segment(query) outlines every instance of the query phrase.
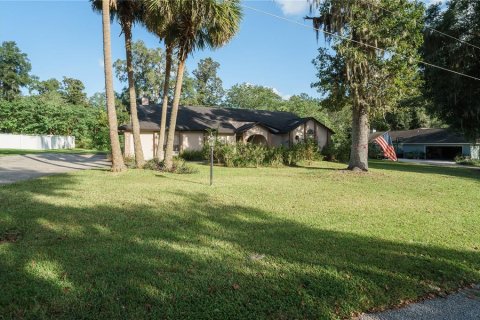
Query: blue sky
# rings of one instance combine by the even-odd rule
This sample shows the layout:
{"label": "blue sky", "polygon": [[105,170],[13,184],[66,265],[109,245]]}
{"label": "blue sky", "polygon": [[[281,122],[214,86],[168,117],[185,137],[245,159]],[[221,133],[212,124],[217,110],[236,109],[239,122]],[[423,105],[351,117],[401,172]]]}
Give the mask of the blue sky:
{"label": "blue sky", "polygon": [[[102,61],[102,35],[101,16],[93,12],[87,0],[70,0],[56,1],[34,0],[0,0],[0,42],[15,40],[21,50],[28,54],[32,64],[32,73],[44,80],[52,77],[60,79],[64,76],[78,78],[84,82],[89,96],[98,91],[103,91],[104,85]],[[207,50],[195,53],[189,58],[187,66],[190,72],[194,69],[200,59],[210,56],[221,64],[219,74],[227,88],[237,83],[245,82],[272,87],[286,98],[291,95],[305,92],[314,96],[319,96],[309,85],[315,80],[315,69],[311,62],[316,55],[318,47],[323,45],[322,39],[317,43],[313,30],[245,8],[244,17],[239,34],[228,45],[214,51]],[[245,5],[252,7],[302,23],[304,15],[308,13],[308,0],[244,0]],[[119,25],[115,21],[112,26],[112,53],[114,61],[125,56]],[[161,45],[157,39],[142,28],[138,26],[134,31],[134,40],[143,39],[150,48]],[[119,92],[123,85],[116,80],[115,89]]]}
{"label": "blue sky", "polygon": [[[21,50],[29,55],[32,65],[32,73],[43,79],[54,78],[60,79],[64,76],[78,78],[84,82],[89,95],[103,90],[102,47],[101,16],[91,11],[88,1],[10,1],[0,0],[0,42],[11,40],[16,41]],[[273,87],[284,97],[303,92],[316,95],[316,91],[310,88],[310,83],[315,81],[315,70],[310,61],[315,57],[318,45],[313,31],[248,9],[244,9],[244,17],[239,34],[225,47],[213,51],[207,50],[194,53],[188,60],[188,70],[192,71],[200,59],[210,56],[221,64],[219,74],[227,88],[236,83],[246,82]],[[263,0],[265,1],[245,1],[246,5],[286,17],[303,23],[303,15],[308,12],[307,0],[285,1]],[[112,24],[112,51],[113,59],[124,58],[123,37],[120,37],[120,28],[116,22]],[[142,39],[151,47],[160,46],[158,40],[142,28],[138,26],[134,31],[134,39]],[[116,81],[115,89],[120,90],[123,85]]]}

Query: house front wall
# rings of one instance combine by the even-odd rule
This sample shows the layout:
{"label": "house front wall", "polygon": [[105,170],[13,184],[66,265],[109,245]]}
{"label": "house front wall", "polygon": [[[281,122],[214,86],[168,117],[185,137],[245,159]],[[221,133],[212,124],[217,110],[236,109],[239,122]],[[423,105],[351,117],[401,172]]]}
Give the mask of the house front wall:
{"label": "house front wall", "polygon": [[[154,146],[154,135],[151,131],[150,133],[141,133],[140,138],[144,155],[145,160],[153,159],[156,146]],[[130,132],[125,132],[124,135],[125,140],[124,151],[124,157],[134,157],[135,153],[134,149],[134,145],[133,134]]]}
{"label": "house front wall", "polygon": [[291,131],[291,143],[293,144],[298,143],[302,141],[304,141],[304,128],[305,128],[304,124],[301,125]]}
{"label": "house front wall", "polygon": [[247,142],[248,138],[255,135],[260,135],[264,137],[269,145],[270,145],[270,135],[269,131],[265,128],[257,125],[251,128],[243,133],[243,141],[246,142]]}
{"label": "house front wall", "polygon": [[315,132],[316,136],[316,140],[320,149],[322,149],[326,146],[328,145],[330,138],[330,133],[328,129],[327,129],[323,126],[316,123],[316,127]]}
{"label": "house front wall", "polygon": [[180,132],[182,143],[181,148],[182,152],[184,150],[188,150],[197,151],[202,149],[203,148],[204,140],[204,133],[202,132],[182,132],[181,134]]}
{"label": "house front wall", "polygon": [[270,139],[271,146],[276,147],[284,146],[287,147],[289,146],[289,135],[287,134],[271,134]]}
{"label": "house front wall", "polygon": [[471,158],[476,160],[480,160],[480,146],[476,145],[471,145],[470,148],[470,156]]}
{"label": "house front wall", "polygon": [[[176,132],[174,140],[174,154],[177,154],[182,151],[187,150],[193,150],[197,151],[203,149],[204,141],[205,132],[186,131],[188,132]],[[142,132],[140,136],[145,160],[150,160],[154,158],[157,148],[159,133],[157,132]],[[134,149],[133,134],[130,132],[124,132],[125,139],[124,154],[127,157],[134,157]],[[235,134],[218,134],[218,140],[227,143],[235,143],[236,139]]]}
{"label": "house front wall", "polygon": [[[312,120],[310,120],[305,123],[292,130],[289,134],[275,134],[271,133],[265,128],[261,126],[256,126],[243,133],[241,142],[247,142],[248,138],[254,135],[261,135],[265,138],[269,146],[277,147],[282,146],[288,146],[301,141],[307,136],[313,135],[318,144],[319,148],[322,148],[328,144],[330,132],[323,126]],[[193,131],[175,132],[174,147],[175,154],[182,151],[189,150],[201,150],[205,142],[205,132]],[[141,141],[145,159],[149,160],[154,158],[157,148],[159,132],[141,132]],[[125,132],[125,146],[124,153],[126,157],[134,157],[134,149],[133,136],[131,132]],[[230,134],[220,133],[217,140],[227,143],[235,143],[237,139],[235,134]]]}
{"label": "house front wall", "polygon": [[325,127],[319,124],[312,120],[308,120],[305,124],[300,125],[296,128],[291,131],[289,135],[291,144],[297,143],[303,141],[309,137],[313,137],[317,143],[320,149],[321,149],[327,145],[329,141],[329,130]]}
{"label": "house front wall", "polygon": [[413,153],[424,154],[425,152],[425,145],[421,144],[416,145],[414,144],[402,144],[404,145],[399,145],[399,149],[402,150],[404,155],[408,153]]}
{"label": "house front wall", "polygon": [[141,133],[140,135],[142,147],[144,155],[144,157],[147,161],[154,158],[154,154],[156,147],[155,148],[154,143],[156,140],[154,134],[155,133]]}
{"label": "house front wall", "polygon": [[430,144],[399,144],[396,152],[403,154],[403,158],[408,154],[418,154],[424,156],[427,152],[427,147],[462,147],[462,155],[471,157],[478,160],[479,154],[479,147],[468,144],[438,144],[432,143]]}
{"label": "house front wall", "polygon": [[236,142],[236,138],[235,134],[218,134],[217,137],[218,140],[224,143],[234,143]]}
{"label": "house front wall", "polygon": [[[193,150],[197,151],[202,149],[204,145],[205,141],[205,132],[191,131],[193,132],[183,132],[179,133],[179,138],[181,142],[181,147],[180,151],[189,150]],[[221,133],[217,135],[218,141],[225,143],[235,143],[236,139],[235,134],[227,134]]]}

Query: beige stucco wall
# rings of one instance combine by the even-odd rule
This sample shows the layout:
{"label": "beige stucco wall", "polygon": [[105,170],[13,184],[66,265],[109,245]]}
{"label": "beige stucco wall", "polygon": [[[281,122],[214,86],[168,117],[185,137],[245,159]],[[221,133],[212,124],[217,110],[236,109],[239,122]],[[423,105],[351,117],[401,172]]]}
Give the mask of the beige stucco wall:
{"label": "beige stucco wall", "polygon": [[327,129],[325,127],[318,124],[316,124],[316,137],[318,144],[318,145],[321,149],[327,145],[328,143],[328,137],[329,133]]}
{"label": "beige stucco wall", "polygon": [[[301,125],[291,131],[291,135],[292,143],[296,143],[300,142],[304,140],[304,124]],[[295,138],[298,136],[298,139]]]}
{"label": "beige stucco wall", "polygon": [[[292,143],[297,143],[300,141],[304,141],[305,133],[309,136],[309,130],[313,130],[314,135],[320,149],[324,148],[328,143],[328,136],[329,132],[325,127],[319,124],[312,120],[310,120],[305,123],[292,130],[290,136]],[[299,140],[294,139],[298,135]]]}
{"label": "beige stucco wall", "polygon": [[[142,147],[145,159],[148,160],[152,159],[154,154],[153,143],[153,133],[141,133],[140,137],[141,139]],[[125,132],[124,135],[125,139],[125,143],[124,156],[127,157],[134,157],[135,153],[134,152],[134,147],[133,134],[130,132]]]}
{"label": "beige stucco wall", "polygon": [[236,142],[236,138],[235,134],[218,134],[217,137],[218,140],[225,143],[234,143]]}
{"label": "beige stucco wall", "polygon": [[271,146],[278,147],[283,146],[288,147],[289,145],[289,135],[287,134],[271,134],[270,137],[271,141],[270,139]]}
{"label": "beige stucco wall", "polygon": [[127,157],[133,157],[134,153],[133,146],[133,135],[129,132],[125,132],[124,135],[124,156]]}
{"label": "beige stucco wall", "polygon": [[180,133],[182,137],[182,146],[181,150],[201,150],[203,146],[204,140],[204,134],[200,132],[184,132]]}
{"label": "beige stucco wall", "polygon": [[268,130],[267,129],[257,125],[244,132],[243,137],[243,141],[246,142],[247,142],[248,138],[253,135],[261,135],[265,137],[268,143],[269,142],[270,144],[270,134]]}
{"label": "beige stucco wall", "polygon": [[[205,139],[205,133],[201,132],[183,132],[181,133],[182,150],[201,150],[203,147]],[[218,134],[218,140],[225,143],[236,143],[236,138],[235,134]]]}
{"label": "beige stucco wall", "polygon": [[[271,134],[267,129],[260,126],[256,126],[250,129],[243,134],[243,141],[246,142],[249,137],[253,135],[261,135],[266,138],[270,146],[288,146],[292,143],[297,143],[295,136],[299,135],[299,141],[303,141],[305,131],[312,129],[316,134],[315,138],[320,148],[322,148],[328,144],[328,130],[323,126],[311,120],[294,129],[288,134]],[[174,145],[177,146],[181,143],[181,150],[201,150],[204,142],[204,132],[178,132],[175,134]],[[146,160],[153,159],[156,149],[158,141],[158,133],[149,132],[145,132],[141,134],[142,147],[144,152],[144,156]],[[131,132],[125,132],[125,156],[134,156],[134,149],[133,136]],[[223,142],[232,143],[236,143],[236,138],[235,134],[219,134],[218,139]]]}
{"label": "beige stucco wall", "polygon": [[[144,158],[147,160],[153,159],[154,155],[154,134],[152,133],[141,133],[140,138],[141,138],[141,142],[144,155]],[[133,142],[132,145],[133,147]]]}
{"label": "beige stucco wall", "polygon": [[[311,120],[310,120],[305,123],[305,131],[307,134],[307,138],[314,138],[316,123],[315,121]],[[309,131],[311,131],[311,135],[309,135]]]}
{"label": "beige stucco wall", "polygon": [[[153,133],[141,133],[140,137],[145,160],[149,160],[152,159],[154,154],[153,137]],[[135,153],[134,151],[134,147],[133,134],[130,132],[125,132],[124,135],[125,139],[125,143],[124,156],[127,157],[134,157]]]}

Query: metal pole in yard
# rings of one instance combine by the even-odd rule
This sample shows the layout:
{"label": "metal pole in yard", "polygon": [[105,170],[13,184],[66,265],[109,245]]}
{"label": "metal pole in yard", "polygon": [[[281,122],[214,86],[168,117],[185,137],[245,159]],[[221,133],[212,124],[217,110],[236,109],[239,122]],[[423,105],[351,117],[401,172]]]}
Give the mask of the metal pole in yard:
{"label": "metal pole in yard", "polygon": [[210,186],[212,186],[213,182],[213,164],[214,158],[213,160],[214,147],[212,144],[210,147]]}

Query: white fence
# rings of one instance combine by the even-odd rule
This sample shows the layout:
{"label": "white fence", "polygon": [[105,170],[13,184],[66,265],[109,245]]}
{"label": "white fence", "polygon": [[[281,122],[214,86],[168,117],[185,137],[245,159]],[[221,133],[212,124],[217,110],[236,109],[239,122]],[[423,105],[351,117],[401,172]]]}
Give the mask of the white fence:
{"label": "white fence", "polygon": [[12,134],[8,134],[0,133],[0,149],[11,149],[34,150],[64,149],[75,148],[75,136],[42,135],[32,135]]}

